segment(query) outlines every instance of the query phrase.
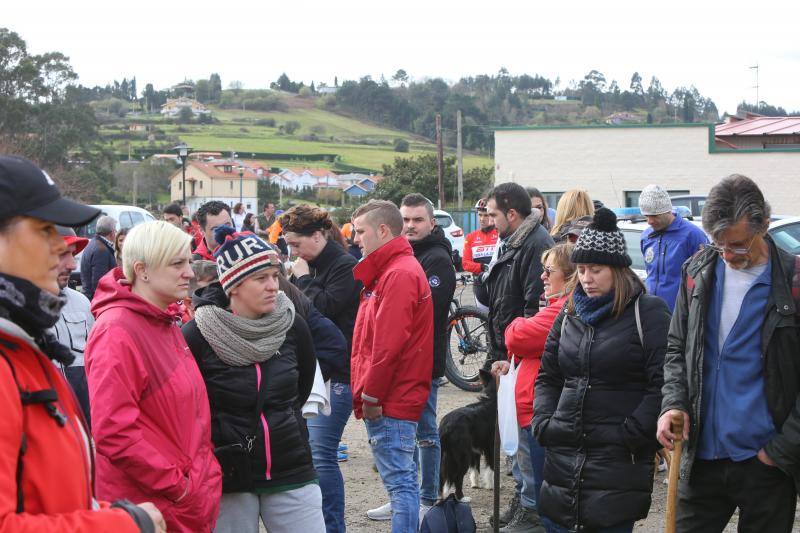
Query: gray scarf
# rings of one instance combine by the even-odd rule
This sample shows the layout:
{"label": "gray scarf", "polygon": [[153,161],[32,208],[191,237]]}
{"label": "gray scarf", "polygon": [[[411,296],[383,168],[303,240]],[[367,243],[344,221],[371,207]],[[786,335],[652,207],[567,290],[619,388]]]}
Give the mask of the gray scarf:
{"label": "gray scarf", "polygon": [[225,363],[231,366],[245,366],[266,361],[273,356],[284,342],[287,332],[294,322],[295,312],[294,305],[284,292],[280,291],[277,297],[275,309],[270,313],[258,319],[247,319],[214,305],[206,305],[198,308],[195,313],[195,320],[201,333],[219,358]]}

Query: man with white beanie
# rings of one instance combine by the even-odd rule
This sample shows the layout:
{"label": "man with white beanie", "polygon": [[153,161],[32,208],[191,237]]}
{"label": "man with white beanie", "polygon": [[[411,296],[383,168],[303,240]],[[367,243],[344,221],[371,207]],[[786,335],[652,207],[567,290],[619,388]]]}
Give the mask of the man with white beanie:
{"label": "man with white beanie", "polygon": [[665,300],[671,312],[673,310],[681,280],[681,267],[686,260],[708,243],[707,237],[701,228],[682,218],[675,216],[668,192],[660,186],[651,184],[644,188],[639,199],[639,206],[650,227],[642,233],[640,246],[644,259],[647,273],[646,284],[648,293],[658,296]]}

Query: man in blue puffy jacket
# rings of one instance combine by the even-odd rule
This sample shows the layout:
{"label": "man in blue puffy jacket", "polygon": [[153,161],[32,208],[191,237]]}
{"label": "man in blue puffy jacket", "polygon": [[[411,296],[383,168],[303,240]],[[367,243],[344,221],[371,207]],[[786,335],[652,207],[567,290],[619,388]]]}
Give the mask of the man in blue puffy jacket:
{"label": "man in blue puffy jacket", "polygon": [[701,228],[681,217],[675,216],[669,194],[659,185],[648,185],[641,193],[639,203],[641,213],[645,216],[650,227],[642,233],[640,246],[644,259],[647,273],[646,284],[648,293],[658,296],[665,300],[670,310],[673,311],[681,279],[681,267],[685,261],[708,243],[707,237]]}

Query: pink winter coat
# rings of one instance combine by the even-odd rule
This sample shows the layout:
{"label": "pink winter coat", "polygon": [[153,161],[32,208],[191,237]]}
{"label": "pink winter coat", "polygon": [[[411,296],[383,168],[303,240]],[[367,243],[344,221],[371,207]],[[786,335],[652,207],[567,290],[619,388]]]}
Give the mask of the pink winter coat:
{"label": "pink winter coat", "polygon": [[120,270],[116,268],[103,277],[98,284],[91,309],[96,318],[86,349],[86,368],[89,385],[92,426],[97,450],[96,491],[99,498],[110,500],[126,498],[136,503],[151,501],[163,512],[169,532],[209,532],[216,522],[221,496],[221,472],[211,442],[209,404],[203,379],[181,333],[172,316],[132,293]]}

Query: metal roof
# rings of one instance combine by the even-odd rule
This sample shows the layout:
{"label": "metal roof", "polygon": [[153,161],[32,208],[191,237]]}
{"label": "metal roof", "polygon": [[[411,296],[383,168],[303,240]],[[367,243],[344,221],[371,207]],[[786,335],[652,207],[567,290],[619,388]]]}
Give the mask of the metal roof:
{"label": "metal roof", "polygon": [[742,120],[734,120],[725,124],[715,125],[715,136],[746,136],[769,135],[800,135],[800,117],[755,117]]}

